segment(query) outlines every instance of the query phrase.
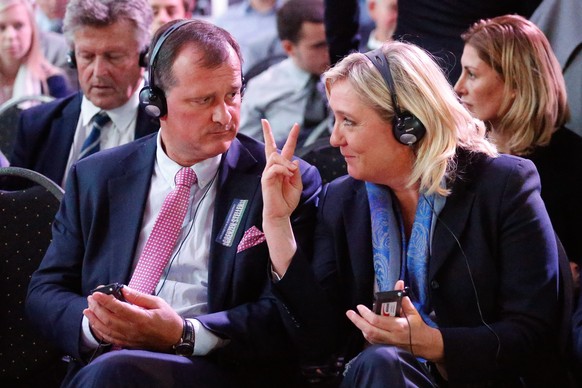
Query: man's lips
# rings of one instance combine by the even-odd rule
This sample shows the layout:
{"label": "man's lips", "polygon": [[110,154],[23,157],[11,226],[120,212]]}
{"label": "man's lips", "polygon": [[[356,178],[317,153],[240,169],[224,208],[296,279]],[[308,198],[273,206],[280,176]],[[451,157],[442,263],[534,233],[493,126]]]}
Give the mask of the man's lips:
{"label": "man's lips", "polygon": [[340,152],[345,159],[352,158],[353,158],[353,156],[340,149]]}
{"label": "man's lips", "polygon": [[211,136],[220,137],[231,137],[236,135],[236,132],[233,127],[227,127],[229,128],[225,128],[218,131],[212,131],[209,133]]}

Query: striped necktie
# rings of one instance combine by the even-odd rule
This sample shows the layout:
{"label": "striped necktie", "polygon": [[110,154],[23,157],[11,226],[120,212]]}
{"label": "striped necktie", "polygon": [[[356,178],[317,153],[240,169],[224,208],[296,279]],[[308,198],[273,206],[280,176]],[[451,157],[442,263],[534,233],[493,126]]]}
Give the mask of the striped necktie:
{"label": "striped necktie", "polygon": [[79,158],[79,160],[100,150],[100,142],[101,138],[102,130],[111,120],[107,113],[105,111],[101,111],[95,115],[93,119],[92,129],[89,135],[86,139],[82,146]]}

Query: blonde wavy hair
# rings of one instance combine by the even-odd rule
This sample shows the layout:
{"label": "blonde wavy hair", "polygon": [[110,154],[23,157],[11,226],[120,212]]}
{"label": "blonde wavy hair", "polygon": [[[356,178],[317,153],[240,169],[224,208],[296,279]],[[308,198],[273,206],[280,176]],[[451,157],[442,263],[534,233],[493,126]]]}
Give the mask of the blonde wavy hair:
{"label": "blonde wavy hair", "polygon": [[28,20],[31,30],[31,46],[24,59],[24,63],[35,77],[41,82],[43,90],[48,91],[47,78],[55,74],[62,74],[61,69],[51,64],[43,55],[40,44],[39,30],[34,15],[34,11],[30,0],[0,0],[0,14],[10,8],[16,6],[23,6],[26,10]]}
{"label": "blonde wavy hair", "polygon": [[[462,148],[472,152],[480,152],[493,157],[497,155],[496,149],[485,137],[486,128],[483,122],[474,118],[460,103],[455,93],[440,68],[427,52],[412,44],[400,42],[386,42],[381,49],[387,59],[393,79],[400,111],[407,111],[415,115],[425,126],[426,134],[414,147],[416,156],[411,174],[407,185],[411,187],[419,183],[421,192],[436,193],[446,196],[450,194],[450,190],[440,185],[444,178],[451,179],[456,176],[456,149]],[[324,79],[328,95],[331,88],[335,82],[346,80],[350,83],[356,96],[365,104],[371,107],[384,120],[391,125],[395,112],[386,83],[374,65],[362,53],[354,53],[347,56],[324,74]]]}
{"label": "blonde wavy hair", "polygon": [[500,107],[499,122],[491,131],[491,136],[501,151],[522,156],[530,154],[536,147],[547,145],[553,133],[567,121],[569,117],[565,84],[560,66],[544,33],[533,23],[518,15],[505,15],[490,19],[482,20],[471,26],[462,36],[463,41],[475,49],[481,59],[499,74],[504,83],[503,99]]}

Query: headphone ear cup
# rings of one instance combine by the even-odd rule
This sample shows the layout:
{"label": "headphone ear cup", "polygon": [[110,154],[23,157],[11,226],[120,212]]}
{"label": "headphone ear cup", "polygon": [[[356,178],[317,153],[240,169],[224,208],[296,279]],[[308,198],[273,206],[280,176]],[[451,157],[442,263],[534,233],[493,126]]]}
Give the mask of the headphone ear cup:
{"label": "headphone ear cup", "polygon": [[423,123],[415,116],[408,112],[403,112],[399,115],[395,116],[393,127],[393,132],[396,140],[405,145],[412,145],[418,142],[426,133],[426,129]]}
{"label": "headphone ear cup", "polygon": [[77,67],[76,59],[75,54],[73,50],[72,50],[67,53],[67,63],[69,67],[69,68],[74,69],[78,68]]}
{"label": "headphone ear cup", "polygon": [[158,118],[166,115],[167,111],[167,106],[165,97],[163,91],[156,87],[152,87],[146,86],[140,92],[139,97],[140,103],[144,106],[144,110],[151,116],[155,118]]}

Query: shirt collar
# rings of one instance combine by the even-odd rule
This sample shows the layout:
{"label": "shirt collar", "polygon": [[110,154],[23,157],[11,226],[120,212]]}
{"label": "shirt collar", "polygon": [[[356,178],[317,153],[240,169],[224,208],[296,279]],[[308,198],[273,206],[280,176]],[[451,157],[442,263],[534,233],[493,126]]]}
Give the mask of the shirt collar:
{"label": "shirt collar", "polygon": [[[174,178],[178,171],[183,167],[168,157],[164,151],[161,144],[161,132],[158,132],[157,138],[156,161],[160,169],[162,176],[173,190],[175,186]],[[197,175],[197,184],[200,189],[205,188],[208,184],[212,182],[218,170],[222,157],[222,153],[216,156],[197,163],[191,167]]]}
{"label": "shirt collar", "polygon": [[288,69],[291,74],[291,78],[297,80],[295,83],[298,91],[303,89],[307,87],[313,75],[297,66],[293,60],[294,59],[290,57],[283,60],[284,61],[288,61],[289,64]]}
{"label": "shirt collar", "polygon": [[[135,117],[139,106],[139,92],[144,85],[144,80],[142,79],[139,86],[126,103],[116,108],[108,110],[105,110],[116,128],[127,128]],[[81,106],[81,118],[83,126],[87,126],[90,122],[94,115],[101,111],[102,109],[96,106],[84,95],[83,96]]]}

